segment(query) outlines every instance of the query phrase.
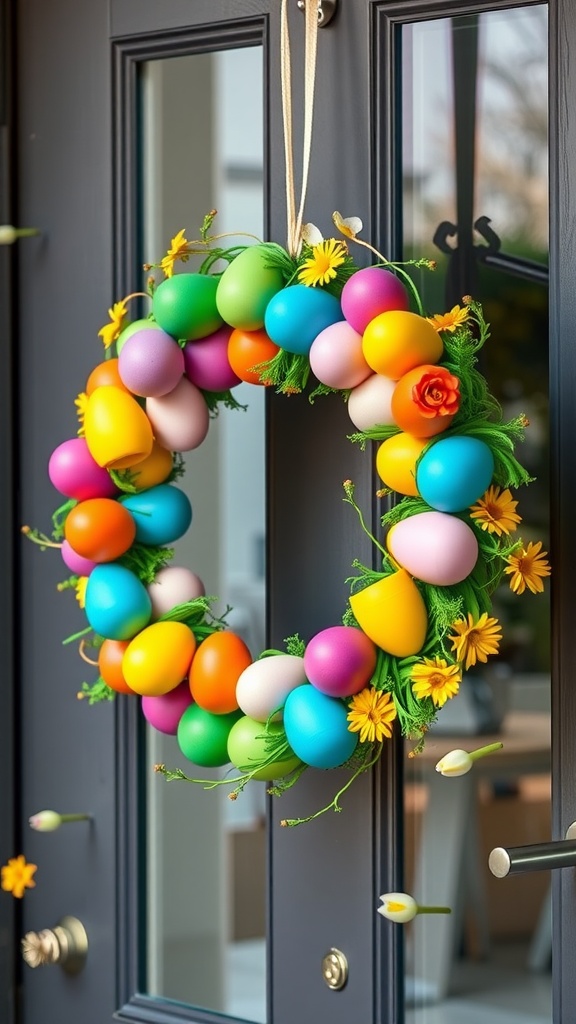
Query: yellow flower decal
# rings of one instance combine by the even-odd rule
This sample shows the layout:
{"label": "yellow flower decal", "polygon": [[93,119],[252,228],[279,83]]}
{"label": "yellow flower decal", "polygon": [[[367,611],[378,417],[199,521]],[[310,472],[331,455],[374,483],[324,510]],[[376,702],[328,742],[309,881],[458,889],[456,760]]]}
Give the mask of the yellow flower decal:
{"label": "yellow flower decal", "polygon": [[79,423],[77,434],[79,436],[85,436],[85,428],[84,423],[86,410],[88,402],[88,396],[85,392],[81,392],[77,396],[74,402]]}
{"label": "yellow flower decal", "polygon": [[87,576],[80,577],[75,585],[75,596],[81,609],[85,609],[85,603],[86,591],[88,580]]}
{"label": "yellow flower decal", "polygon": [[469,310],[456,305],[448,313],[442,314],[437,314],[432,317],[425,318],[438,332],[445,331],[452,333],[460,326],[467,321],[469,314]]}
{"label": "yellow flower decal", "polygon": [[333,221],[338,231],[346,237],[353,240],[356,239],[357,235],[362,231],[363,224],[361,218],[355,217],[343,218],[339,212],[335,211],[333,214]]}
{"label": "yellow flower decal", "polygon": [[100,329],[98,336],[102,338],[105,349],[108,349],[118,338],[125,325],[125,321],[128,311],[125,301],[121,300],[113,305],[108,311],[110,322]]}
{"label": "yellow flower decal", "polygon": [[347,718],[350,723],[348,727],[350,732],[360,732],[360,742],[380,742],[385,738],[390,738],[392,734],[391,723],[397,718],[397,712],[390,693],[377,691],[372,687],[367,687],[353,696]]}
{"label": "yellow flower decal", "polygon": [[167,278],[173,276],[174,268],[174,262],[179,261],[184,262],[188,261],[190,257],[190,253],[188,249],[189,243],[185,236],[185,229],[182,229],[172,238],[170,246],[166,254],[161,261],[160,266],[162,270]]}
{"label": "yellow flower decal", "polygon": [[458,665],[448,664],[445,658],[433,657],[435,658],[426,658],[413,666],[411,676],[413,683],[413,691],[418,700],[427,697],[431,697],[435,707],[441,708],[447,700],[453,698],[458,692],[461,679],[461,671]]}
{"label": "yellow flower decal", "polygon": [[523,594],[527,586],[533,594],[544,592],[543,578],[548,577],[552,571],[546,557],[547,551],[541,551],[542,542],[529,542],[526,548],[522,547],[518,553],[510,555],[506,560],[508,564],[504,571],[507,574],[511,575],[510,586],[513,592],[519,594]]}
{"label": "yellow flower decal", "polygon": [[453,623],[452,628],[456,634],[449,638],[457,659],[461,663],[465,661],[466,671],[478,662],[486,663],[488,656],[497,654],[502,637],[500,624],[497,618],[490,617],[484,612],[476,622],[470,612],[467,617]]}
{"label": "yellow flower decal", "polygon": [[478,522],[483,531],[499,536],[515,531],[522,520],[515,510],[519,503],[512,498],[511,491],[507,488],[503,490],[497,485],[491,485],[480,500],[471,507],[470,517]]}
{"label": "yellow flower decal", "polygon": [[9,859],[7,864],[1,867],[1,888],[7,892],[11,892],[14,897],[20,899],[24,896],[26,888],[32,888],[37,884],[33,880],[33,876],[37,869],[37,865],[31,863],[27,863],[24,855],[18,855],[17,857]]}
{"label": "yellow flower decal", "polygon": [[312,287],[328,283],[336,277],[337,267],[344,263],[347,254],[346,245],[334,239],[329,239],[313,246],[312,253],[303,263],[298,275],[298,280],[305,285]]}

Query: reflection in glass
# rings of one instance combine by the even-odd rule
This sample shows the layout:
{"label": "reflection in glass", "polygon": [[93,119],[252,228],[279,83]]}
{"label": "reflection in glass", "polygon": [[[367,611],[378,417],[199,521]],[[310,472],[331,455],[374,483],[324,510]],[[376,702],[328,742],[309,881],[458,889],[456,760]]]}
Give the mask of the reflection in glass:
{"label": "reflection in glass", "polygon": [[[147,992],[260,1022],[265,1020],[265,871],[264,786],[252,786],[233,804],[224,789],[210,792],[187,784],[166,784],[153,775],[148,784]],[[218,210],[213,232],[242,231],[263,235],[262,52],[257,48],[147,62],[141,76],[143,123],[142,156],[143,205],[142,218],[142,262],[157,263],[178,231],[185,227],[187,239],[197,238],[205,215],[213,208]],[[233,606],[226,622],[244,638],[254,656],[264,649],[264,422],[263,389],[240,384],[233,394],[248,411],[223,411],[212,421],[206,442],[185,457],[186,472],[179,484],[189,495],[193,509],[192,529],[176,546],[174,563],[188,566],[203,579],[207,593],[220,595],[217,611]],[[178,751],[176,740],[148,728],[145,771],[157,761],[182,768],[188,775],[217,778],[217,770],[195,769]],[[176,272],[197,269],[193,262],[176,266]]]}
{"label": "reflection in glass", "polygon": [[[445,312],[469,293],[482,302],[493,335],[481,353],[480,367],[508,420],[523,411],[531,422],[518,457],[538,481],[515,495],[523,522],[518,530],[524,541],[541,539],[549,547],[548,464],[547,226],[548,222],[547,143],[547,9],[540,5],[406,25],[402,29],[403,256],[425,256],[438,262],[435,273],[417,272],[417,283],[429,314]],[[520,877],[507,886],[488,875],[487,856],[493,845],[517,846],[550,838],[549,674],[550,668],[549,606],[546,595],[515,597],[505,583],[494,597],[494,613],[504,625],[500,654],[465,674],[458,699],[448,703],[427,738],[425,754],[407,761],[406,812],[406,886],[421,904],[451,904],[451,918],[419,918],[406,930],[408,1023],[436,1024],[467,1019],[545,1021],[551,1020],[549,879],[545,873]],[[434,764],[451,748],[475,749],[493,737],[504,740],[503,753],[479,762],[470,775],[445,780],[434,772]]]}

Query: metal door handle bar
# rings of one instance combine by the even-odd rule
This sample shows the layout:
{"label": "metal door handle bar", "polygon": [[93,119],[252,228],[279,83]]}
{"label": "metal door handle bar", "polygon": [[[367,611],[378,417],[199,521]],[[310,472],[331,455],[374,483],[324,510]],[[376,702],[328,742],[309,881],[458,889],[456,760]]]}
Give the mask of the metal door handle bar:
{"label": "metal door handle bar", "polygon": [[493,875],[500,878],[513,874],[518,874],[527,872],[576,866],[576,823],[573,823],[567,831],[565,840],[556,841],[512,848],[499,847],[492,850],[489,856],[488,865]]}

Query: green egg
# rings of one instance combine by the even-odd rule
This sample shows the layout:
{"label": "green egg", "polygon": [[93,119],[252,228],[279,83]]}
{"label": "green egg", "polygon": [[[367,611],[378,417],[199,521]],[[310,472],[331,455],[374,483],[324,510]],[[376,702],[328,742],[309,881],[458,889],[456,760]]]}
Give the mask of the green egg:
{"label": "green egg", "polygon": [[228,714],[216,715],[204,710],[195,704],[191,704],[185,711],[180,720],[177,731],[177,740],[181,753],[194,764],[204,767],[217,767],[229,763],[227,744],[230,730],[241,714],[237,711]]}
{"label": "green egg", "polygon": [[[228,759],[241,772],[251,772],[257,767],[252,778],[263,781],[270,781],[286,776],[302,763],[290,749],[278,759],[265,765],[272,753],[267,749],[266,727],[262,722],[258,722],[247,716],[243,716],[233,725],[228,738]],[[280,723],[271,722],[268,728],[268,737],[282,741],[286,739],[283,727]],[[263,766],[257,769],[259,763]]]}
{"label": "green egg", "polygon": [[153,298],[153,314],[158,325],[167,333],[176,339],[196,340],[212,334],[221,326],[223,322],[216,305],[216,293],[219,279],[210,275],[195,273],[181,273],[165,280],[156,288]]}
{"label": "green egg", "polygon": [[268,302],[285,284],[280,270],[270,266],[270,248],[265,245],[255,245],[249,247],[239,254],[227,268],[221,276],[216,295],[216,301],[219,312],[225,322],[236,328],[248,331],[258,330],[264,326],[264,315]]}

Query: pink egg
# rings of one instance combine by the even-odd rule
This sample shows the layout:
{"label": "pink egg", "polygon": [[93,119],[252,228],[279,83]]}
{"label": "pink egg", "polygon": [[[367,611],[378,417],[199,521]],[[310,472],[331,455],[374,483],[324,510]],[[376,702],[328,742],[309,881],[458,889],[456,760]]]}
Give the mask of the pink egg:
{"label": "pink egg", "polygon": [[368,267],[355,272],[345,283],[341,297],[342,310],[346,319],[356,331],[362,334],[371,320],[380,313],[392,310],[409,310],[409,298],[407,290],[395,274],[381,267]]}
{"label": "pink egg", "polygon": [[431,511],[417,514],[398,523],[391,528],[387,537],[387,546],[394,559],[413,576],[422,581],[439,586],[449,586],[461,582],[472,572],[478,557],[478,544],[474,532],[464,521],[453,515],[437,511]]}
{"label": "pink egg", "polygon": [[236,386],[240,383],[240,379],[231,368],[228,358],[228,341],[233,329],[230,325],[224,325],[219,330],[205,338],[187,342],[183,349],[185,369],[185,373],[189,380],[200,389],[210,391],[225,391]]}
{"label": "pink egg", "polygon": [[176,606],[193,600],[205,594],[204,584],[198,576],[186,567],[174,566],[170,565],[160,570],[151,584],[147,588],[152,604],[152,618],[156,618],[170,611]]}
{"label": "pink egg", "polygon": [[358,628],[347,626],[334,626],[326,629],[317,634],[309,641],[304,654],[304,669],[308,680],[317,689],[330,696],[343,698],[357,693],[367,685],[374,672],[377,656],[375,644]]}
{"label": "pink egg", "polygon": [[200,445],[206,437],[209,426],[209,413],[207,404],[200,390],[184,376],[169,394],[156,398],[148,398],[146,402],[146,413],[151,423],[156,441],[165,448],[174,452],[183,452],[192,450]]}
{"label": "pink egg", "polygon": [[352,390],[349,397],[347,407],[350,418],[359,431],[365,431],[377,425],[394,425],[395,421],[391,409],[391,399],[397,382],[378,374],[373,374]]}
{"label": "pink egg", "polygon": [[186,679],[174,689],[161,696],[144,696],[141,700],[142,711],[149,724],[158,731],[170,735],[176,735],[180,719],[182,715],[192,702],[192,698],[188,681]]}
{"label": "pink egg", "polygon": [[144,397],[160,397],[170,392],[176,387],[184,372],[184,357],[182,349],[172,337],[163,331],[156,328],[145,328],[133,334],[127,340],[123,346],[119,356],[118,371],[124,385],[134,394]]}
{"label": "pink egg", "polygon": [[99,497],[113,497],[119,492],[108,471],[97,464],[90,453],[85,438],[77,436],[62,443],[52,453],[48,466],[49,477],[54,487],[67,497],[81,501]]}
{"label": "pink egg", "polygon": [[61,555],[64,562],[73,574],[81,576],[89,576],[92,571],[98,563],[88,559],[76,553],[70,545],[67,540],[64,540],[61,548]]}
{"label": "pink egg", "polygon": [[320,382],[337,389],[346,389],[355,387],[371,375],[372,371],[366,362],[362,349],[362,337],[345,321],[339,321],[329,326],[320,332],[312,343],[309,354],[310,365],[313,373]]}

